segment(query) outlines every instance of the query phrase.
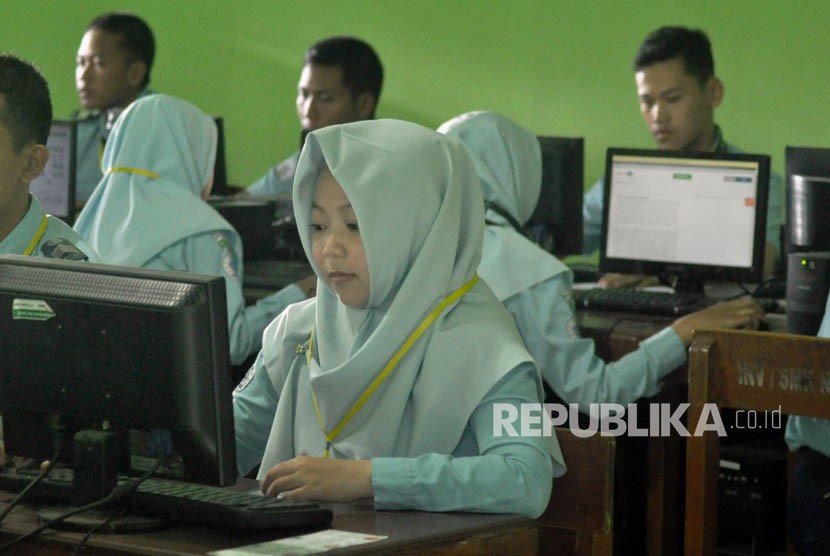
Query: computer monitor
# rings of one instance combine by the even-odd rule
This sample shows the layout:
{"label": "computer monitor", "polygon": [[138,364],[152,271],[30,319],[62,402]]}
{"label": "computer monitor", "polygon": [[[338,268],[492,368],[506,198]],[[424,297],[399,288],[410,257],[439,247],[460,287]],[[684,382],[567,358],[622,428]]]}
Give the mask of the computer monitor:
{"label": "computer monitor", "polygon": [[229,194],[226,165],[225,142],[224,121],[222,117],[214,118],[217,129],[217,150],[215,159],[213,179],[213,186],[211,191],[211,195],[220,196],[224,196]]}
{"label": "computer monitor", "polygon": [[0,408],[3,418],[6,453],[43,460],[52,457],[58,444],[66,445],[77,429],[106,430],[116,433],[115,445],[122,453],[115,464],[120,472],[142,473],[160,457],[165,457],[160,474],[193,482],[220,485],[234,484],[236,473],[225,283],[221,277],[30,257],[4,255],[0,257]]}
{"label": "computer monitor", "polygon": [[830,212],[830,148],[802,147],[786,146],[785,151],[786,195],[786,225],[785,242],[788,254],[807,251],[820,252],[830,251],[830,221],[827,216]]}
{"label": "computer monitor", "polygon": [[564,137],[538,136],[542,157],[542,185],[539,200],[533,214],[527,224],[527,234],[540,245],[560,258],[582,252],[582,209],[584,182],[584,138]]}
{"label": "computer monitor", "polygon": [[215,197],[211,196],[208,201],[210,205],[220,213],[232,226],[239,233],[243,246],[243,256],[245,261],[274,258],[275,244],[275,232],[276,206],[273,200],[261,198],[253,198]]}
{"label": "computer monitor", "polygon": [[677,289],[701,291],[706,281],[731,281],[757,283],[763,279],[763,270],[770,159],[767,155],[722,153],[679,152],[656,150],[609,148],[607,152],[600,254],[600,269],[604,272],[656,275]]}
{"label": "computer monitor", "polygon": [[47,143],[49,158],[43,173],[30,184],[30,191],[37,199],[46,213],[59,217],[71,225],[74,221],[76,210],[75,204],[76,176],[75,166],[76,158],[76,122],[65,120],[53,120]]}

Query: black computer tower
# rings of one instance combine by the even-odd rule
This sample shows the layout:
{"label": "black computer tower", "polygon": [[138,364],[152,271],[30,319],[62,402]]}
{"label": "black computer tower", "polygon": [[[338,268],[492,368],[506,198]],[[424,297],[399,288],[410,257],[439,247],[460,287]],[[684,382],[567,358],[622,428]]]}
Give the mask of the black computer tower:
{"label": "black computer tower", "polygon": [[816,335],[824,316],[827,298],[830,287],[830,252],[796,252],[788,255],[787,287],[786,309],[787,313],[787,330],[792,333],[808,335]]}
{"label": "black computer tower", "polygon": [[718,498],[718,556],[753,556],[783,551],[786,540],[785,514],[786,502],[786,450],[764,446],[740,444],[722,447],[719,465]]}

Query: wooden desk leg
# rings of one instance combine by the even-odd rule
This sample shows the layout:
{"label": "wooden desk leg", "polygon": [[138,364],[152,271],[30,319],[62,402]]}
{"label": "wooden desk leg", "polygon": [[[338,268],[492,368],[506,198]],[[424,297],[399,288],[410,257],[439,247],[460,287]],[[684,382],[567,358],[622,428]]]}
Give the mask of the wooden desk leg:
{"label": "wooden desk leg", "polygon": [[687,482],[685,552],[686,556],[708,556],[716,553],[718,480],[719,464],[719,437],[712,432],[699,437],[689,437],[687,445]]}
{"label": "wooden desk leg", "polygon": [[710,431],[696,437],[694,433],[701,418],[706,401],[714,398],[713,393],[717,377],[709,372],[710,346],[690,353],[689,369],[689,394],[688,429],[692,435],[687,440],[685,516],[685,532],[684,547],[686,556],[709,556],[716,553],[717,537],[718,484],[719,466],[719,438],[717,433]]}
{"label": "wooden desk leg", "polygon": [[683,523],[683,507],[685,462],[684,457],[686,439],[679,436],[657,437],[649,439],[648,456],[648,477],[646,511],[647,518],[646,547],[648,556],[674,556],[682,553]]}
{"label": "wooden desk leg", "polygon": [[666,524],[664,512],[666,507],[664,502],[666,486],[665,482],[666,472],[666,452],[665,439],[652,437],[649,441],[648,454],[648,474],[646,512],[647,519],[646,538],[646,548],[648,556],[661,556],[665,553],[664,548],[666,540],[665,530]]}
{"label": "wooden desk leg", "polygon": [[[670,437],[649,437],[647,462],[648,468],[646,511],[647,522],[646,539],[647,556],[675,556],[682,553],[684,515],[686,438],[673,431]],[[685,384],[670,383],[665,385],[663,391],[653,400],[657,403],[666,403],[675,408],[686,401],[688,396]]]}

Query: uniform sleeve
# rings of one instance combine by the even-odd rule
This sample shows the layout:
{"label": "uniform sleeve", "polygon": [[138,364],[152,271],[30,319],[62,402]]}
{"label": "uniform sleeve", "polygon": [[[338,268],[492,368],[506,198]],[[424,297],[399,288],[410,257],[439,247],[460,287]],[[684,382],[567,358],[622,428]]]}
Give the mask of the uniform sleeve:
{"label": "uniform sleeve", "polygon": [[246,476],[261,460],[270,432],[279,397],[267,373],[262,352],[260,352],[251,368],[233,393],[233,404],[237,465],[240,476]]}
{"label": "uniform sleeve", "polygon": [[246,192],[256,196],[267,196],[276,194],[278,183],[276,176],[277,164],[269,169],[267,173],[248,187]]}
{"label": "uniform sleeve", "polygon": [[[802,446],[806,446],[822,453],[830,458],[830,420],[794,415],[789,415],[785,431],[785,440],[790,450],[795,451]],[[816,336],[822,338],[830,338],[830,298],[827,298],[824,316]]]}
{"label": "uniform sleeve", "polygon": [[167,249],[160,257],[167,259],[180,258],[185,260],[168,262],[170,268],[187,268],[192,272],[225,277],[228,318],[231,364],[238,365],[261,348],[262,334],[267,325],[290,304],[305,299],[305,295],[298,286],[291,285],[261,300],[255,305],[246,308],[243,295],[242,282],[242,264],[241,257],[233,247],[233,238],[225,232],[213,232],[193,236],[183,241],[181,248],[177,245]]}
{"label": "uniform sleeve", "polygon": [[583,254],[590,255],[599,248],[603,211],[604,180],[600,178],[588,192],[584,195],[583,202]]}
{"label": "uniform sleeve", "polygon": [[579,403],[581,411],[587,411],[588,403],[630,403],[642,397],[656,394],[659,390],[659,379],[686,362],[686,349],[674,330],[668,327],[642,342],[638,349],[611,363],[606,363],[596,354],[594,340],[579,336],[572,300],[570,274],[562,273],[504,301],[505,305],[512,314],[530,352],[539,365],[543,378],[556,394],[567,403]]}
{"label": "uniform sleeve", "polygon": [[545,437],[494,435],[494,404],[510,404],[518,410],[522,403],[538,403],[536,370],[531,364],[516,368],[494,387],[482,401],[471,417],[468,426],[478,446],[478,455],[456,456],[431,453],[412,458],[372,458],[372,478],[375,495],[374,501],[376,509],[414,509],[430,511],[467,511],[522,514],[535,518],[543,513],[550,497],[553,469],[549,448],[550,438]]}
{"label": "uniform sleeve", "polygon": [[266,174],[247,188],[247,190],[251,195],[258,196],[270,196],[280,194],[288,194],[292,193],[294,173],[296,166],[297,154],[288,159],[271,167]]}
{"label": "uniform sleeve", "polygon": [[240,285],[240,302],[244,307],[242,315],[238,317],[238,323],[234,323],[238,328],[237,334],[238,350],[244,354],[241,360],[260,349],[262,332],[275,317],[282,313],[288,305],[305,300],[307,295],[295,284],[290,284],[273,294],[261,299],[251,306],[244,306],[244,298],[241,298],[242,292]]}
{"label": "uniform sleeve", "polygon": [[76,199],[80,201],[87,201],[102,178],[100,155],[101,157],[101,142],[102,138],[100,116],[90,116],[78,121],[77,125],[76,154]]}

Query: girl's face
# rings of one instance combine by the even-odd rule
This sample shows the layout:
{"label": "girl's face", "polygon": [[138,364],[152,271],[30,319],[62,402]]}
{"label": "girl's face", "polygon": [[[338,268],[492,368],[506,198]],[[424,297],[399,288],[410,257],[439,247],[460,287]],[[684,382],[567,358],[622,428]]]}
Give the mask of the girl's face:
{"label": "girl's face", "polygon": [[311,234],[312,256],[326,283],[336,294],[341,302],[350,307],[365,308],[369,299],[369,274],[366,256],[355,213],[342,188],[328,169],[323,169],[318,178],[315,189],[311,211]]}

